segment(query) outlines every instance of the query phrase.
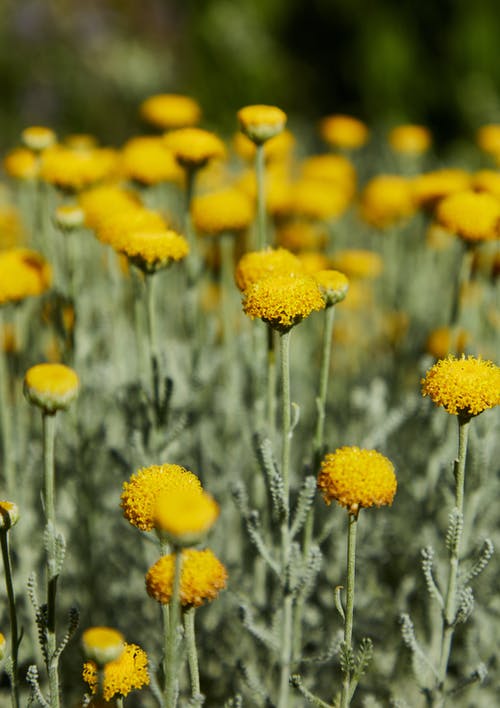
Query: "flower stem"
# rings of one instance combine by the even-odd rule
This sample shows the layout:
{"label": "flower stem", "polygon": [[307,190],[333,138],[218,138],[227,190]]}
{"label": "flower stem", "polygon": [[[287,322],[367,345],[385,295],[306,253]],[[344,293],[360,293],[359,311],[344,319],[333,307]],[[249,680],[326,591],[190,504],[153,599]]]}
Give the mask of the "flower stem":
{"label": "flower stem", "polygon": [[283,480],[286,507],[288,513],[289,505],[289,490],[290,484],[289,477],[291,434],[291,411],[290,388],[290,340],[291,330],[281,334],[280,341],[281,367],[282,401],[282,462],[281,469]]}
{"label": "flower stem", "polygon": [[323,452],[325,419],[329,374],[331,355],[331,345],[334,321],[335,310],[334,305],[326,308],[325,313],[322,356],[321,362],[319,394],[317,401],[317,418],[316,429],[313,444],[313,460],[314,470],[318,467]]}
{"label": "flower stem", "polygon": [[195,636],[195,607],[192,607],[184,612],[184,623],[187,648],[187,653],[190,676],[191,684],[191,690],[192,698],[196,700],[200,695],[200,684],[198,660]]}
{"label": "flower stem", "polygon": [[255,163],[257,186],[257,250],[261,250],[265,248],[267,244],[266,233],[266,214],[265,191],[265,171],[264,144],[256,145]]}
{"label": "flower stem", "polygon": [[0,539],[5,576],[5,580],[9,611],[11,642],[11,658],[12,664],[11,685],[11,702],[12,708],[19,708],[18,666],[18,649],[19,645],[17,615],[16,611],[15,596],[12,578],[12,568],[8,540],[8,529],[2,529],[0,532]]}
{"label": "flower stem", "polygon": [[[349,513],[348,539],[347,548],[347,573],[346,596],[346,604],[344,628],[344,644],[347,651],[352,651],[353,614],[354,606],[355,572],[356,539],[357,523],[357,514]],[[347,667],[345,672],[342,685],[341,700],[341,708],[348,708],[351,699],[350,690],[350,682],[351,678],[350,671]]]}
{"label": "flower stem", "polygon": [[155,316],[155,300],[154,296],[155,290],[155,279],[154,274],[147,274],[145,277],[147,320],[148,343],[151,372],[151,381],[154,407],[157,423],[161,422],[160,381],[157,336]]}
{"label": "flower stem", "polygon": [[267,421],[269,437],[273,440],[276,421],[276,366],[275,339],[273,327],[267,326]]}
{"label": "flower stem", "polygon": [[182,565],[182,553],[180,549],[176,549],[175,554],[175,564],[172,596],[169,604],[170,608],[170,613],[168,631],[166,635],[165,654],[165,677],[164,704],[163,708],[175,708],[177,704],[177,662],[178,648],[177,643],[180,614],[180,585]]}
{"label": "flower stem", "polygon": [[[13,435],[12,426],[12,403],[10,393],[8,370],[7,354],[0,343],[0,438],[2,453],[2,466],[6,488],[9,495],[14,492],[15,476]],[[4,336],[5,331],[4,327],[4,323],[0,306],[0,337]]]}
{"label": "flower stem", "polygon": [[124,704],[124,700],[123,696],[118,696],[116,700],[116,708],[123,708]]}

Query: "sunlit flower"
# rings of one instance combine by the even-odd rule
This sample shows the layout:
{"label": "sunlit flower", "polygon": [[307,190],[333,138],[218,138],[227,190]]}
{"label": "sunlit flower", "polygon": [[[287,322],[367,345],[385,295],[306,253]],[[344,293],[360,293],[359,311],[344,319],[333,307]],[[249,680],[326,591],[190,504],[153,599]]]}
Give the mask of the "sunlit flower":
{"label": "sunlit flower", "polygon": [[69,367],[62,364],[41,363],[32,367],[26,372],[24,380],[24,393],[29,401],[43,409],[45,413],[52,414],[59,410],[66,410],[78,394],[80,385],[79,379],[75,371]]}
{"label": "sunlit flower", "polygon": [[194,487],[187,487],[168,490],[160,493],[156,501],[156,505],[154,514],[155,526],[159,532],[163,533],[175,545],[193,545],[202,539],[215,522],[219,514],[219,508],[216,502],[209,494]]}
{"label": "sunlit flower", "polygon": [[225,156],[225,148],[223,143],[214,133],[197,128],[184,128],[167,133],[164,137],[165,145],[172,151],[180,165],[187,169],[198,169],[204,166],[211,160],[219,158],[220,159]]}
{"label": "sunlit flower", "polygon": [[29,149],[35,152],[40,152],[53,145],[56,141],[56,136],[53,130],[47,127],[41,126],[32,126],[22,130],[21,137],[22,141],[26,146]]}
{"label": "sunlit flower", "polygon": [[314,155],[307,158],[301,163],[301,173],[304,179],[309,180],[322,181],[330,184],[339,185],[350,199],[355,194],[357,177],[355,168],[351,161],[346,157],[342,155],[334,154],[328,154]]}
{"label": "sunlit flower", "polygon": [[8,153],[4,158],[3,163],[3,167],[5,171],[9,176],[17,179],[26,180],[35,179],[39,173],[39,165],[37,157],[35,153],[27,148],[15,148]]}
{"label": "sunlit flower", "polygon": [[183,173],[173,154],[166,146],[163,137],[142,136],[133,138],[126,143],[121,152],[121,169],[125,177],[146,185],[156,184],[162,182],[181,182],[183,178]]}
{"label": "sunlit flower", "polygon": [[82,644],[85,657],[90,660],[94,661],[97,665],[101,666],[117,659],[120,657],[125,647],[125,643],[123,634],[114,628],[99,626],[88,628],[83,632],[82,639]]}
{"label": "sunlit flower", "polygon": [[349,281],[346,275],[338,270],[328,269],[315,273],[314,277],[319,286],[324,299],[326,307],[330,307],[345,299],[349,286]]}
{"label": "sunlit flower", "polygon": [[184,237],[171,230],[156,230],[132,231],[113,243],[116,249],[123,253],[138,267],[146,272],[151,273],[168,266],[172,263],[183,259],[189,254],[189,244]]}
{"label": "sunlit flower", "polygon": [[413,196],[412,184],[407,178],[397,175],[379,175],[368,182],[361,196],[361,216],[368,223],[377,228],[383,229],[411,216],[416,208]]}
{"label": "sunlit flower", "polygon": [[[186,607],[197,607],[216,598],[221,590],[226,587],[227,573],[225,566],[219,561],[210,549],[201,550],[187,549],[182,551],[182,559],[180,589],[180,603]],[[175,554],[169,554],[161,557],[149,570],[146,576],[146,588],[149,595],[154,599],[162,604],[167,604],[171,601],[173,586],[175,558]]]}
{"label": "sunlit flower", "polygon": [[476,358],[472,356],[467,357],[463,356],[457,359],[453,356],[440,360],[427,371],[425,378],[421,380],[423,396],[429,396],[436,405],[441,406],[449,413],[463,417],[471,417],[479,414],[485,410],[500,404],[500,368],[492,362]]}
{"label": "sunlit flower", "polygon": [[337,183],[307,178],[303,178],[292,184],[288,199],[286,214],[299,217],[326,221],[339,218],[348,208],[351,196],[344,186]]}
{"label": "sunlit flower", "polygon": [[471,179],[470,175],[464,170],[457,168],[445,168],[418,175],[413,181],[413,191],[415,200],[418,205],[422,207],[432,209],[439,200],[451,194],[465,190],[469,188]]}
{"label": "sunlit flower", "polygon": [[389,143],[393,150],[401,154],[416,155],[422,154],[428,150],[432,141],[432,137],[430,131],[425,126],[414,124],[405,124],[394,127],[390,132],[388,138]]}
{"label": "sunlit flower", "polygon": [[254,207],[252,201],[240,190],[234,188],[206,194],[194,198],[192,205],[192,217],[194,225],[199,232],[212,235],[217,235],[242,231],[248,228],[254,219]]}
{"label": "sunlit flower", "polygon": [[13,249],[0,252],[0,306],[8,302],[16,302],[30,296],[40,295],[50,287],[52,279],[51,269],[42,256],[35,252],[27,249]]}
{"label": "sunlit flower", "polygon": [[427,339],[426,346],[426,350],[437,359],[442,359],[452,353],[462,354],[469,340],[469,334],[463,328],[457,329],[447,326],[443,326],[432,331]]}
{"label": "sunlit flower", "polygon": [[352,447],[342,447],[324,457],[318,478],[318,486],[327,505],[334,500],[347,509],[350,514],[357,514],[361,508],[367,508],[375,506],[392,505],[393,499],[396,492],[397,484],[394,468],[390,460],[380,453],[374,450],[369,450]]}
{"label": "sunlit flower", "polygon": [[283,248],[273,249],[268,248],[264,250],[248,252],[242,256],[237,265],[235,273],[235,279],[237,286],[241,291],[245,291],[250,285],[264,278],[274,275],[282,275],[299,274],[303,272],[302,266],[299,259],[295,255]]}
{"label": "sunlit flower", "polygon": [[111,185],[103,185],[86,190],[78,195],[78,203],[83,208],[85,215],[85,223],[89,228],[96,229],[100,222],[118,213],[126,211],[140,206],[140,202],[137,196],[130,192],[119,187]]}
{"label": "sunlit flower", "polygon": [[300,251],[297,255],[302,267],[303,273],[307,275],[314,276],[320,271],[329,269],[330,265],[330,259],[325,253],[318,251]]}
{"label": "sunlit flower", "polygon": [[123,243],[127,242],[131,234],[138,232],[151,231],[163,231],[167,229],[166,222],[159,212],[139,207],[133,204],[128,204],[123,210],[117,211],[109,215],[98,220],[96,228],[96,236],[103,243],[110,245],[117,250],[121,250]]}
{"label": "sunlit flower", "polygon": [[277,229],[277,241],[280,246],[293,252],[313,250],[322,250],[326,246],[328,239],[328,234],[324,225],[307,220],[294,220],[287,223],[281,224]]}
{"label": "sunlit flower", "polygon": [[500,124],[488,124],[480,127],[476,134],[476,138],[479,148],[485,152],[492,154],[496,156],[500,154]]}
{"label": "sunlit flower", "polygon": [[259,145],[276,136],[283,131],[286,123],[287,117],[284,111],[275,106],[263,105],[251,105],[243,108],[238,111],[237,116],[241,131],[256,144]]}
{"label": "sunlit flower", "polygon": [[[147,653],[135,644],[125,644],[124,649],[120,656],[115,660],[105,664],[103,671],[103,696],[106,701],[110,701],[116,696],[125,697],[133,690],[149,685],[148,660]],[[88,685],[93,695],[98,691],[98,675],[97,666],[94,661],[86,661],[83,667],[83,679]]]}
{"label": "sunlit flower", "polygon": [[440,224],[466,241],[471,242],[496,239],[500,222],[500,200],[491,194],[485,193],[478,193],[471,191],[465,191],[452,194],[442,200],[437,206],[436,217]]}
{"label": "sunlit flower", "polygon": [[8,530],[18,522],[19,518],[19,510],[18,506],[15,502],[5,501],[0,501],[0,531]]}
{"label": "sunlit flower", "polygon": [[117,170],[117,153],[113,150],[105,148],[98,148],[82,151],[73,150],[61,145],[55,145],[43,152],[41,156],[41,164],[40,175],[42,179],[64,190],[77,191],[108,178]]}
{"label": "sunlit flower", "polygon": [[195,100],[187,96],[176,94],[159,94],[148,97],[140,106],[140,113],[142,118],[147,122],[163,130],[169,130],[195,126],[198,124],[201,118],[201,108]]}
{"label": "sunlit flower", "polygon": [[379,276],[383,269],[383,261],[379,254],[375,252],[363,249],[346,249],[334,253],[331,258],[331,263],[334,268],[343,272],[350,278],[360,278],[373,279]]}
{"label": "sunlit flower", "polygon": [[348,149],[354,149],[362,147],[367,141],[369,134],[367,126],[360,120],[351,116],[339,114],[335,114],[326,117],[321,120],[319,127],[320,135],[325,142],[332,147]]}

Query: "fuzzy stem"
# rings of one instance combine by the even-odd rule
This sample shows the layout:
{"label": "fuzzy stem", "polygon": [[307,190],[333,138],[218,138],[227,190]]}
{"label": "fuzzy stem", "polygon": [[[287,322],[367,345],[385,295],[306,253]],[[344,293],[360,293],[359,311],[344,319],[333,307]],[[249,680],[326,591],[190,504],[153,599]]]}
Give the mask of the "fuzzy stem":
{"label": "fuzzy stem", "polygon": [[266,233],[266,213],[265,190],[265,171],[264,144],[256,145],[255,164],[257,187],[257,250],[261,250],[265,248],[267,244]]}
{"label": "fuzzy stem", "polygon": [[151,383],[152,387],[153,401],[157,422],[160,423],[161,408],[160,393],[160,385],[159,364],[157,335],[155,315],[155,299],[154,297],[156,280],[154,274],[145,275],[147,322],[148,345],[151,370]]}
{"label": "fuzzy stem", "polygon": [[200,684],[198,660],[195,635],[195,607],[192,607],[184,612],[184,623],[187,649],[187,653],[190,677],[192,698],[197,699],[201,693],[200,688]]}
{"label": "fuzzy stem", "polygon": [[174,708],[177,704],[177,663],[176,659],[177,655],[177,639],[180,616],[180,587],[182,564],[182,553],[180,549],[176,549],[175,554],[175,564],[173,586],[171,599],[169,604],[170,610],[169,626],[166,638],[165,653],[165,673],[164,708]]}
{"label": "fuzzy stem", "polygon": [[335,310],[334,305],[326,308],[325,312],[322,357],[321,361],[319,395],[317,401],[318,407],[316,429],[313,444],[313,453],[314,469],[318,467],[323,451],[326,404],[331,356],[331,347]]}
{"label": "fuzzy stem", "polygon": [[290,341],[291,329],[288,332],[282,333],[280,338],[282,401],[282,473],[287,511],[289,510],[289,492],[290,484],[289,477],[291,434],[290,428],[291,424],[290,376]]}
{"label": "fuzzy stem", "polygon": [[[2,466],[6,488],[9,495],[14,492],[15,478],[14,451],[12,424],[12,417],[10,391],[9,384],[7,355],[1,343],[0,344],[0,433],[2,453]],[[2,314],[2,309],[0,306],[0,338],[4,335],[5,330]]]}
{"label": "fuzzy stem", "polygon": [[[462,534],[460,528],[456,535],[455,542],[450,550],[448,583],[444,609],[438,687],[439,696],[437,705],[444,705],[444,699],[443,692],[451,650],[455,627],[454,623],[456,608],[456,596],[460,549]],[[464,499],[465,468],[468,442],[470,418],[458,416],[458,455],[454,465],[455,487],[455,506],[459,516],[463,518]]]}
{"label": "fuzzy stem", "polygon": [[273,440],[276,422],[276,356],[275,337],[273,328],[268,325],[267,328],[267,420],[269,437]]}
{"label": "fuzzy stem", "polygon": [[11,563],[8,539],[8,529],[5,528],[0,531],[0,539],[5,576],[6,591],[8,600],[10,625],[11,643],[12,677],[11,675],[11,702],[12,708],[19,708],[18,666],[18,649],[19,645],[17,615],[16,611],[15,596],[12,578],[12,567]]}
{"label": "fuzzy stem", "polygon": [[222,337],[225,349],[225,353],[227,358],[227,364],[232,361],[231,356],[232,352],[233,334],[231,326],[232,317],[231,298],[231,293],[234,286],[233,274],[234,262],[234,236],[230,233],[223,233],[220,239],[221,267],[221,284],[222,328]]}
{"label": "fuzzy stem", "polygon": [[[353,615],[354,607],[355,571],[356,539],[357,523],[358,515],[349,513],[348,539],[347,548],[347,573],[346,596],[346,604],[344,628],[344,643],[347,649],[352,650]],[[348,708],[351,699],[350,690],[350,682],[351,678],[349,669],[347,669],[344,675],[342,686],[341,699],[341,708]]]}
{"label": "fuzzy stem", "polygon": [[116,700],[116,708],[123,708],[124,706],[124,700],[123,696],[118,696]]}
{"label": "fuzzy stem", "polygon": [[453,331],[460,323],[461,313],[461,306],[462,290],[464,286],[469,283],[471,275],[474,255],[474,248],[466,244],[461,260],[457,278],[455,294],[450,317],[450,326]]}

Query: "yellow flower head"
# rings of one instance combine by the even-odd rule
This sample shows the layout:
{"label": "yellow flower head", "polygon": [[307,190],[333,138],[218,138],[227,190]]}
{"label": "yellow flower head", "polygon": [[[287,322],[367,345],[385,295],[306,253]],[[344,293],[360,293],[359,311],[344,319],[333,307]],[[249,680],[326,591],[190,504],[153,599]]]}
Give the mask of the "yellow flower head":
{"label": "yellow flower head", "polygon": [[163,137],[134,137],[126,143],[121,152],[121,169],[125,177],[146,185],[151,185],[163,182],[181,182],[183,178],[183,173],[173,154],[166,146]]}
{"label": "yellow flower head", "polygon": [[56,135],[52,129],[42,126],[32,126],[23,130],[21,134],[22,142],[25,144],[27,148],[35,152],[40,152],[53,145],[56,141]]}
{"label": "yellow flower head", "polygon": [[[103,695],[105,700],[110,702],[115,696],[126,697],[132,690],[141,688],[148,685],[150,680],[148,672],[148,658],[146,652],[137,645],[133,644],[125,644],[123,651],[118,658],[104,665]],[[94,661],[85,661],[83,668],[83,679],[88,685],[93,695],[98,691],[98,675],[97,666]]]}
{"label": "yellow flower head", "polygon": [[186,169],[198,169],[206,165],[209,161],[217,158],[222,159],[225,155],[225,148],[223,143],[214,133],[197,128],[184,128],[167,133],[164,137],[165,144],[173,153],[179,164]]}
{"label": "yellow flower head", "polygon": [[479,147],[483,151],[496,156],[500,154],[500,124],[487,124],[479,128],[476,135],[476,140]]}
{"label": "yellow flower head", "polygon": [[445,168],[422,174],[416,177],[413,181],[413,190],[416,203],[421,207],[428,209],[432,209],[439,200],[453,193],[463,191],[469,188],[471,177],[466,171],[456,168]]}
{"label": "yellow flower head", "polygon": [[97,665],[101,666],[117,659],[121,656],[125,646],[124,636],[118,630],[108,627],[96,626],[88,629],[83,632],[82,639],[82,644],[85,657],[97,663]]}
{"label": "yellow flower head", "polygon": [[17,504],[13,502],[7,501],[0,501],[0,531],[9,529],[16,524],[19,519],[19,509]]}
{"label": "yellow flower head", "polygon": [[78,394],[80,384],[79,379],[75,371],[69,367],[62,364],[54,364],[44,363],[33,366],[26,372],[24,380],[24,393],[29,401],[43,409],[45,413],[52,414],[59,410],[66,410]]}
{"label": "yellow flower head", "polygon": [[64,231],[71,231],[83,225],[85,218],[85,214],[82,208],[75,204],[64,204],[56,208],[55,213],[55,220],[57,225]]}
{"label": "yellow flower head", "polygon": [[35,179],[39,173],[39,165],[36,154],[32,151],[26,148],[15,148],[6,155],[3,161],[3,167],[5,171],[9,176],[17,179],[26,180]]}
{"label": "yellow flower head", "polygon": [[[225,566],[219,561],[210,549],[201,550],[187,549],[182,551],[182,559],[180,589],[180,600],[182,605],[186,607],[197,607],[216,598],[220,591],[226,587],[227,573]],[[149,595],[154,599],[162,604],[169,604],[172,595],[174,575],[175,554],[168,554],[161,557],[149,570],[146,576],[146,588]]]}
{"label": "yellow flower head", "polygon": [[100,222],[118,213],[140,206],[137,196],[117,186],[103,185],[86,190],[78,195],[78,203],[83,208],[85,215],[85,224],[92,229],[97,229]]}
{"label": "yellow flower head", "polygon": [[373,279],[379,276],[383,269],[383,261],[379,254],[372,251],[361,249],[348,249],[335,252],[332,256],[331,261],[334,268],[343,272],[350,278],[357,279]]}
{"label": "yellow flower head", "polygon": [[308,220],[295,220],[279,226],[277,230],[277,241],[281,247],[293,252],[324,249],[328,240],[328,234],[324,226],[316,222],[312,222]]}
{"label": "yellow flower head", "polygon": [[472,181],[471,185],[474,190],[480,192],[486,192],[500,199],[500,172],[495,170],[489,170],[485,169],[477,172],[472,176]]}
{"label": "yellow flower head", "polygon": [[443,326],[432,331],[427,340],[426,345],[426,350],[437,359],[442,359],[452,353],[463,353],[469,340],[469,334],[463,329],[456,330],[448,326]]}
{"label": "yellow flower head", "polygon": [[489,240],[496,238],[500,221],[500,199],[488,193],[477,193],[469,190],[452,194],[442,200],[439,204],[436,211],[436,218],[440,224],[466,241],[473,242]]}
{"label": "yellow flower head", "polygon": [[401,154],[414,155],[418,155],[426,152],[429,148],[432,141],[432,137],[430,132],[425,126],[413,124],[405,124],[397,126],[390,131],[388,138],[389,143],[393,150]]}
{"label": "yellow flower head", "polygon": [[302,266],[303,274],[315,277],[318,272],[329,269],[330,265],[330,258],[322,252],[316,251],[302,251],[296,255]]}
{"label": "yellow flower head", "polygon": [[140,207],[134,204],[127,204],[124,209],[112,213],[107,217],[103,217],[98,220],[96,228],[96,236],[102,243],[107,244],[118,250],[122,250],[122,245],[128,241],[131,234],[143,231],[164,231],[167,227],[165,221],[159,212],[154,211]]}
{"label": "yellow flower head", "polygon": [[333,154],[322,154],[308,157],[301,163],[301,172],[304,179],[325,182],[329,184],[337,185],[344,190],[350,199],[355,194],[357,177],[355,167],[349,159],[343,155]]}
{"label": "yellow flower head", "polygon": [[8,204],[0,204],[0,251],[6,249],[13,248],[20,245],[24,241],[25,235],[25,231],[21,215],[18,209]]}
{"label": "yellow flower head", "polygon": [[6,642],[5,637],[1,632],[0,634],[0,661],[2,661],[5,656],[6,650]]}
{"label": "yellow flower head", "polygon": [[416,207],[413,196],[412,183],[407,178],[397,175],[379,175],[371,180],[365,187],[361,196],[361,217],[369,224],[379,229],[383,229],[411,216],[415,211]]}
{"label": "yellow flower head", "polygon": [[87,150],[92,149],[98,146],[98,141],[96,137],[90,134],[82,133],[75,133],[67,135],[64,139],[64,145],[73,150]]}
{"label": "yellow flower head", "polygon": [[283,248],[273,249],[268,248],[264,250],[248,252],[242,256],[237,265],[235,273],[235,279],[237,286],[241,291],[245,291],[248,287],[259,280],[275,275],[282,275],[301,274],[303,269],[299,259],[295,255]]}
{"label": "yellow flower head", "polygon": [[51,269],[42,256],[35,252],[27,249],[13,249],[0,252],[0,306],[8,302],[16,302],[30,296],[40,295],[50,287],[52,279]]}
{"label": "yellow flower head", "polygon": [[375,506],[392,505],[393,499],[396,492],[397,484],[394,468],[390,460],[380,453],[374,450],[361,449],[355,446],[351,447],[346,446],[326,455],[323,460],[318,478],[318,486],[327,505],[334,500],[347,509],[350,514],[357,514],[361,508],[367,508]]}
{"label": "yellow flower head", "polygon": [[320,135],[327,144],[334,148],[355,149],[361,147],[368,141],[369,133],[367,126],[360,120],[351,116],[339,114],[335,114],[322,119],[319,126]]}
{"label": "yellow flower head", "polygon": [[264,105],[251,105],[243,108],[238,111],[237,116],[241,131],[256,144],[259,145],[276,136],[283,131],[286,123],[287,117],[284,111],[274,106]]}
{"label": "yellow flower head", "polygon": [[148,98],[140,105],[140,116],[147,122],[158,128],[165,130],[171,130],[194,126],[198,124],[201,118],[201,108],[195,100],[187,96],[176,94],[158,94]]}
{"label": "yellow flower head", "polygon": [[314,277],[319,286],[324,299],[326,307],[330,307],[345,299],[349,286],[349,281],[346,275],[338,270],[328,269],[315,273]]}
{"label": "yellow flower head", "polygon": [[155,231],[134,231],[124,236],[115,247],[124,254],[138,267],[145,272],[150,273],[169,266],[172,262],[176,262],[185,258],[189,252],[189,244],[184,237],[171,230],[164,229]]}
{"label": "yellow flower head", "polygon": [[245,313],[253,319],[260,318],[272,327],[281,332],[286,332],[313,312],[324,309],[325,304],[319,288],[314,279],[308,276],[276,275],[255,282],[244,291],[243,308]]}
{"label": "yellow flower head", "polygon": [[40,176],[47,182],[67,191],[78,191],[112,176],[117,169],[117,154],[114,150],[103,148],[96,148],[88,150],[75,150],[59,145],[55,145],[42,153],[41,158],[41,165]]}
{"label": "yellow flower head", "polygon": [[199,232],[216,236],[225,233],[233,233],[242,231],[248,228],[254,219],[254,207],[252,201],[240,190],[233,188],[207,194],[194,198],[192,205],[192,216],[195,227]]}
{"label": "yellow flower head", "polygon": [[219,508],[216,502],[209,494],[194,487],[188,487],[165,491],[158,496],[154,515],[155,525],[158,531],[164,533],[169,540],[175,545],[193,545],[203,538],[215,522],[219,514]]}
{"label": "yellow flower head", "polygon": [[436,405],[441,406],[449,413],[463,417],[471,417],[479,414],[485,410],[500,404],[500,368],[490,361],[486,361],[470,356],[466,358],[463,354],[460,359],[450,356],[437,362],[428,371],[425,378],[421,380],[423,396],[429,396]]}
{"label": "yellow flower head", "polygon": [[299,180],[293,184],[289,196],[286,212],[294,216],[316,220],[322,220],[327,221],[339,218],[348,208],[351,196],[344,186],[337,183],[307,178]]}
{"label": "yellow flower head", "polygon": [[157,500],[161,494],[171,492],[175,490],[195,489],[201,493],[201,483],[197,476],[180,466],[173,464],[164,464],[159,466],[155,465],[141,469],[132,475],[129,481],[123,484],[123,491],[121,495],[121,507],[127,520],[142,531],[151,531],[155,526],[155,516]]}
{"label": "yellow flower head", "polygon": [[[267,163],[279,162],[289,158],[296,144],[296,140],[292,132],[286,129],[265,142],[264,147],[264,156]],[[255,159],[256,148],[255,143],[242,132],[237,132],[233,138],[233,148],[237,155],[250,162]]]}

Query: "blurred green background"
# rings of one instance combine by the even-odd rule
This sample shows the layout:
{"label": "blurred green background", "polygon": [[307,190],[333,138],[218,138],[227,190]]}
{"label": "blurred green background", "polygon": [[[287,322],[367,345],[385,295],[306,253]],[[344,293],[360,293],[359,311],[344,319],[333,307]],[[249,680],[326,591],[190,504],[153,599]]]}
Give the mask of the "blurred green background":
{"label": "blurred green background", "polygon": [[478,124],[500,120],[500,64],[497,60],[500,19],[499,0],[440,0],[417,3],[410,0],[208,0],[0,0],[0,149],[16,144],[21,127],[37,123],[52,125],[60,132],[94,132],[106,143],[117,144],[141,128],[137,119],[137,104],[149,94],[157,92],[180,92],[194,95],[203,105],[206,126],[229,132],[235,128],[234,112],[244,104],[262,102],[280,105],[290,114],[293,128],[314,123],[320,116],[333,112],[349,112],[383,128],[398,121],[424,122],[433,129],[439,145],[447,145],[459,137],[469,140]]}

